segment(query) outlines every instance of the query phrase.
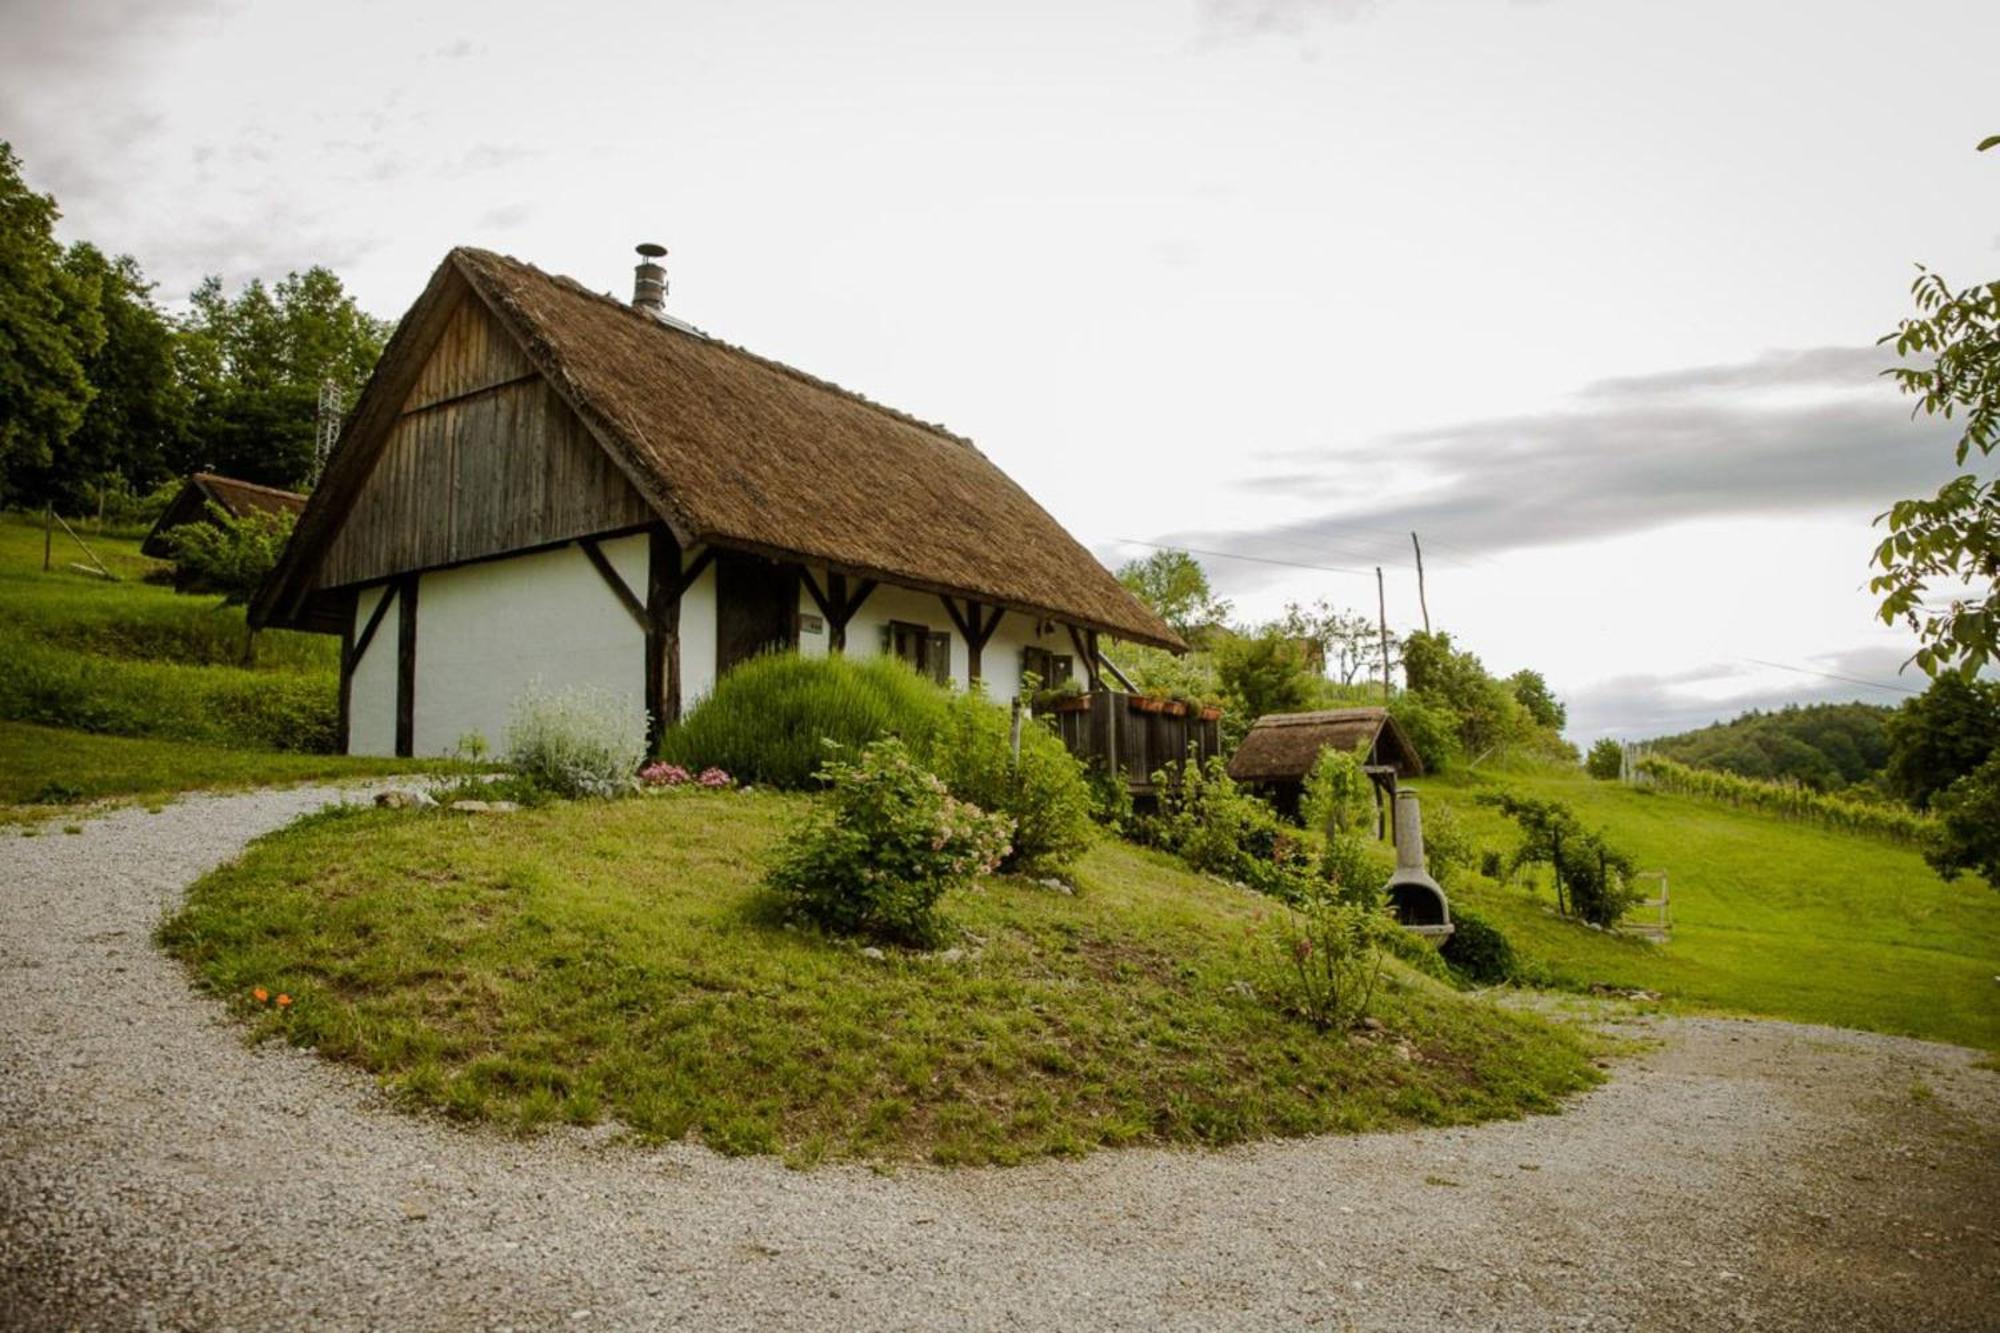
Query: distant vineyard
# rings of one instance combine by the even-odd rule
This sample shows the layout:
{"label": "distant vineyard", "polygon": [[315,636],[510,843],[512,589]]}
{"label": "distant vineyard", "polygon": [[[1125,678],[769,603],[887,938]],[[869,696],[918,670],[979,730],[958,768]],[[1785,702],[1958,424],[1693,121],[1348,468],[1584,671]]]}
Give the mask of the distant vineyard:
{"label": "distant vineyard", "polygon": [[1839,831],[1877,837],[1917,846],[1928,840],[1933,821],[1904,807],[1873,804],[1818,792],[1799,784],[1748,779],[1723,772],[1693,768],[1655,754],[1641,757],[1636,767],[1660,789]]}

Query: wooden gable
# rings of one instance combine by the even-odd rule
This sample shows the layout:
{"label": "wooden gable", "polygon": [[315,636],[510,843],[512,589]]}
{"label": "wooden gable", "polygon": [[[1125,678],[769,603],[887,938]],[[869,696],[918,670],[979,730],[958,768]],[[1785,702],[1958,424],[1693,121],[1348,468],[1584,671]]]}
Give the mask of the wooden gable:
{"label": "wooden gable", "polygon": [[321,557],[315,582],[321,590],[368,582],[396,574],[468,561],[645,524],[653,512],[609,455],[476,296],[462,294],[417,373],[377,456]]}

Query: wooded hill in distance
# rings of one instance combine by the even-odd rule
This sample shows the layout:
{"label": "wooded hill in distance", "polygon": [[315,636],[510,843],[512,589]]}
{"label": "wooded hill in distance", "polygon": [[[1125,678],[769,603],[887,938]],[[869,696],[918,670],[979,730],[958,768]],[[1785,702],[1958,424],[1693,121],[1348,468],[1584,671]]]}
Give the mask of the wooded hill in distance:
{"label": "wooded hill in distance", "polygon": [[1883,774],[1891,752],[1886,723],[1897,711],[1891,708],[1862,703],[1791,705],[1776,711],[1749,711],[1729,721],[1647,742],[1652,752],[1694,767],[1721,770],[1748,778],[1795,781],[1818,790],[1832,791],[1859,784],[1871,784]]}

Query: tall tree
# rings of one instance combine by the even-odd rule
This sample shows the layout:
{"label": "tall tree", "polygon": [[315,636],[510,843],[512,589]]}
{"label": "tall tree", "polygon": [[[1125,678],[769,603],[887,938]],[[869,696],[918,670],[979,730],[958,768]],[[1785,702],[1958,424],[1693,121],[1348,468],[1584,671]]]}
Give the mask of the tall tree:
{"label": "tall tree", "polygon": [[52,453],[47,465],[26,471],[20,489],[24,498],[50,502],[69,510],[84,508],[92,494],[121,489],[140,491],[152,488],[181,469],[189,404],[175,364],[173,323],[152,303],[152,287],[130,255],[111,259],[87,242],[72,244],[62,263],[77,284],[97,291],[104,336],[101,346],[84,358],[83,369],[93,392],[77,428]]}
{"label": "tall tree", "polygon": [[329,382],[350,406],[374,365],[391,326],[363,312],[333,272],[318,266],[269,286],[255,279],[231,299],[217,277],[206,278],[193,295],[180,351],[180,367],[194,394],[194,462],[243,478],[281,486],[299,486],[311,473],[320,385]]}
{"label": "tall tree", "polygon": [[[1378,622],[1362,613],[1337,608],[1322,598],[1308,608],[1296,602],[1288,603],[1280,624],[1287,635],[1319,641],[1330,673],[1344,686],[1383,675],[1384,637]],[[1386,636],[1390,671],[1401,665],[1400,637],[1392,631]]]}
{"label": "tall tree", "polygon": [[0,500],[17,498],[17,475],[50,467],[58,451],[81,424],[93,393],[84,366],[105,340],[95,284],[67,269],[53,230],[60,213],[53,198],[30,190],[21,175],[21,164],[8,143],[0,142]]}
{"label": "tall tree", "polygon": [[1214,597],[1205,570],[1198,560],[1184,550],[1162,549],[1141,560],[1129,561],[1116,572],[1120,582],[1184,636],[1197,629],[1226,621],[1231,609],[1229,602]]}
{"label": "tall tree", "polygon": [[[1871,589],[1883,595],[1879,613],[1885,623],[1905,622],[1916,632],[1920,645],[1912,660],[1932,677],[1950,671],[1971,680],[1987,662],[2000,659],[2000,477],[1968,470],[1948,482],[1932,498],[1900,500],[1878,519],[1888,530],[1872,560],[1883,572],[1871,579]],[[1955,449],[1955,464],[1962,469],[1975,454],[1983,464],[2000,444],[2000,280],[1954,291],[1940,275],[1921,268],[1911,291],[1918,311],[1880,341],[1893,342],[1899,356],[1917,362],[1891,370],[1902,391],[1917,398],[1916,413],[1964,421]],[[1980,143],[1981,152],[2000,145],[2000,134]],[[1934,588],[1945,601],[1926,602]]]}
{"label": "tall tree", "polygon": [[1537,725],[1559,733],[1566,725],[1567,717],[1566,706],[1555,695],[1540,672],[1525,667],[1506,679],[1506,684]]}
{"label": "tall tree", "polygon": [[1936,795],[1987,762],[2000,748],[2000,682],[1968,681],[1949,674],[1934,681],[1924,694],[1906,702],[1886,723],[1889,752],[1884,776],[1891,790],[1917,808],[1928,808]]}

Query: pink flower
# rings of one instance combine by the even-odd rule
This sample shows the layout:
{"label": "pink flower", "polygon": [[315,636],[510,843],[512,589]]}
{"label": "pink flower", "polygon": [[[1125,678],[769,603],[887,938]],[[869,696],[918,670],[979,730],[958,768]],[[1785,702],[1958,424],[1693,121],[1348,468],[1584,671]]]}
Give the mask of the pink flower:
{"label": "pink flower", "polygon": [[[734,784],[729,774],[717,767],[710,767],[703,770],[695,780],[703,787],[712,788],[725,788]],[[682,781],[686,779],[684,772]]]}
{"label": "pink flower", "polygon": [[648,786],[678,786],[686,784],[692,780],[687,770],[678,765],[657,761],[642,769],[639,775],[641,782]]}

